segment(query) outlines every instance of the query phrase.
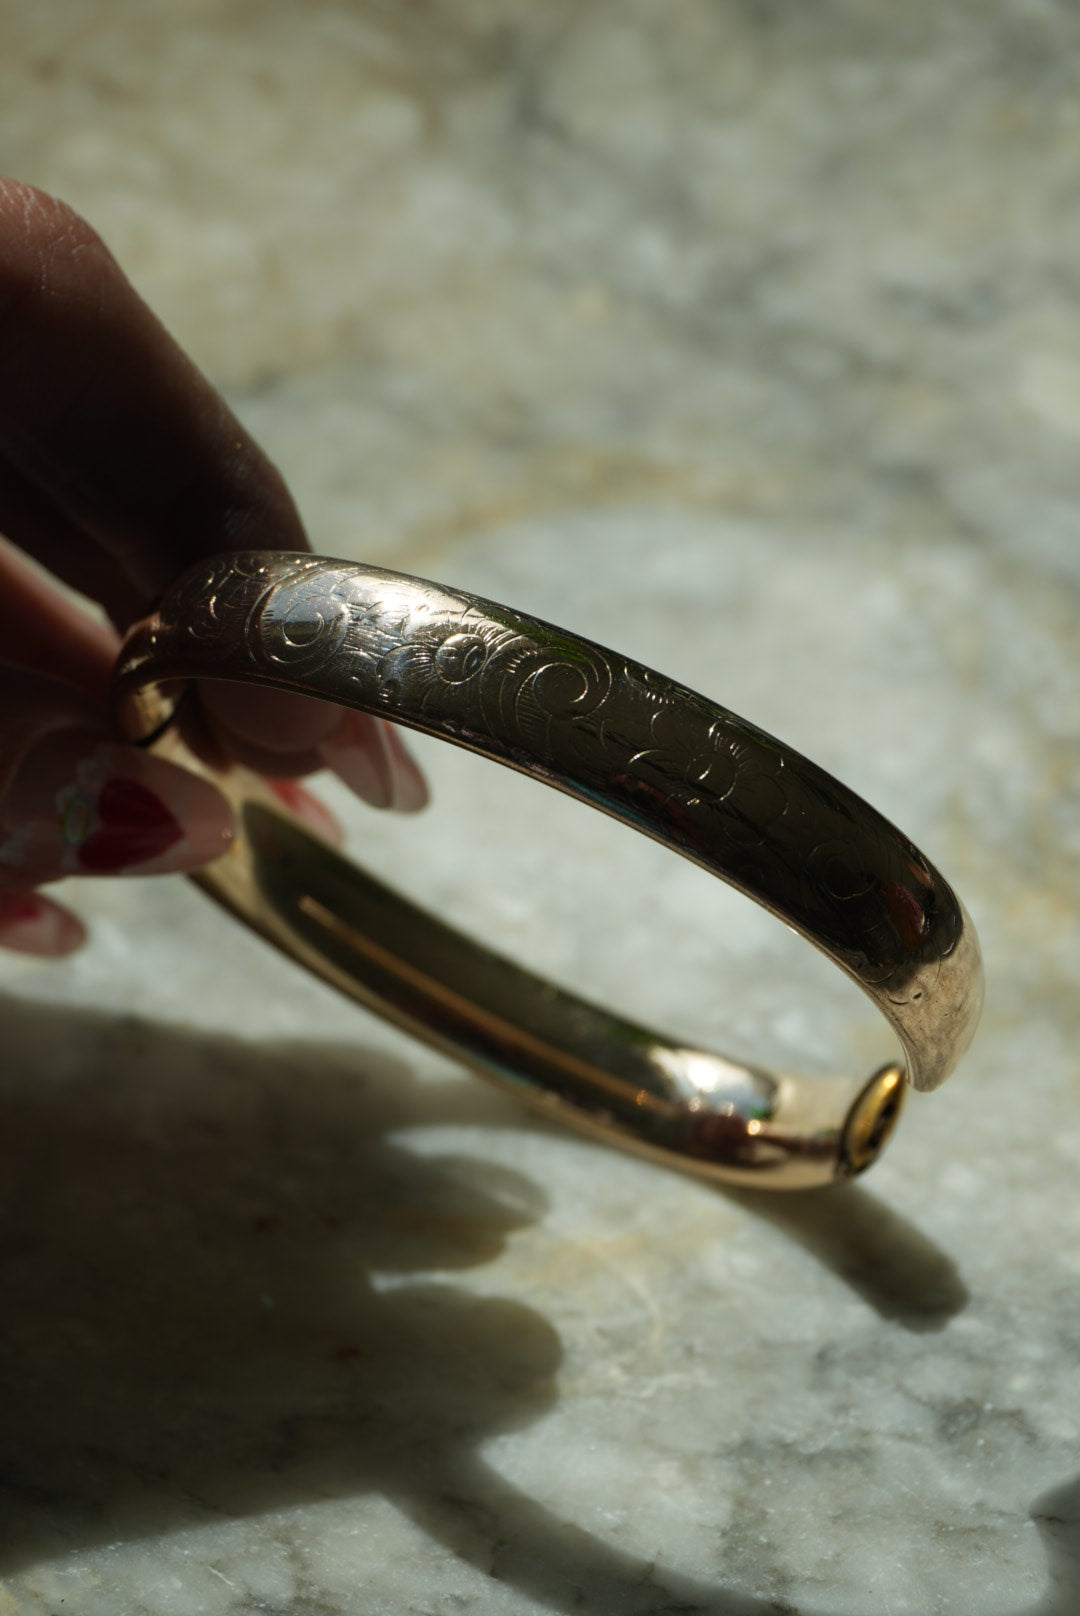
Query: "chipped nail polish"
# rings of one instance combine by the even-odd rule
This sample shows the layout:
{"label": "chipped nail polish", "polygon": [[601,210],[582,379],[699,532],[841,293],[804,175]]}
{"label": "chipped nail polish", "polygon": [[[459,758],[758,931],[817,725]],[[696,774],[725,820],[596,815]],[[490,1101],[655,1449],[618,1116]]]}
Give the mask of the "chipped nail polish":
{"label": "chipped nail polish", "polygon": [[232,836],[232,816],[225,799],[208,782],[176,766],[84,730],[67,729],[49,733],[27,753],[0,809],[0,866],[50,880],[62,875],[154,874],[196,868],[226,851]]}

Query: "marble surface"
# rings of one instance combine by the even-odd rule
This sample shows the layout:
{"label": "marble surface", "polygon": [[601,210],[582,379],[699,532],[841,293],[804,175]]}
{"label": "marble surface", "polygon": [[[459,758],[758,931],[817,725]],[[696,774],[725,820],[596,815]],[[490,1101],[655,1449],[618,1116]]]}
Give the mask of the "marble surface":
{"label": "marble surface", "polygon": [[[1080,923],[1080,526],[1079,19],[1068,4],[723,3],[171,4],[0,1],[2,166],[65,195],[98,223],[143,290],[282,461],[320,550],[418,570],[552,617],[700,687],[827,765],[903,826],[959,887],[985,940],[990,995],[979,1041],[946,1090],[913,1100],[887,1157],[856,1187],[768,1201],[719,1192],[558,1132],[298,974],[178,880],[71,885],[93,944],[68,965],[0,960],[0,1374],[0,1616],[439,1616],[582,1612],[592,1616],[1071,1616],[1080,1606]],[[878,1058],[878,1023],[854,991],[764,914],[626,831],[487,764],[427,745],[436,802],[424,822],[388,821],[334,796],[358,852],[428,901],[554,975],[728,1051],[825,1069]]]}

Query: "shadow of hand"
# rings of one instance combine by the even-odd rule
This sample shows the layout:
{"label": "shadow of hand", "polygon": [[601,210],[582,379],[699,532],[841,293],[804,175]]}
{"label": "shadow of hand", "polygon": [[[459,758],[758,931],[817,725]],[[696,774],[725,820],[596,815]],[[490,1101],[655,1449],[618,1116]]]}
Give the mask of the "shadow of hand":
{"label": "shadow of hand", "polygon": [[[301,1046],[267,1048],[181,1030],[8,1001],[4,1006],[5,1058],[0,1083],[0,1264],[5,1302],[0,1371],[8,1391],[1,1440],[0,1569],[62,1545],[145,1534],[225,1511],[233,1515],[331,1490],[351,1493],[377,1485],[408,1432],[423,1429],[444,1470],[490,1432],[536,1417],[550,1403],[560,1348],[554,1331],[537,1313],[515,1302],[480,1299],[449,1283],[400,1283],[410,1272],[467,1269],[495,1258],[510,1231],[532,1220],[544,1203],[533,1185],[518,1173],[413,1154],[387,1138],[389,1129],[472,1105],[476,1084],[449,1084],[423,1097],[403,1069],[363,1051]],[[372,1279],[382,1271],[396,1276],[384,1291]]]}
{"label": "shadow of hand", "polygon": [[[79,1545],[133,1538],[314,1499],[378,1491],[459,1556],[555,1611],[586,1607],[596,1616],[639,1616],[672,1608],[716,1616],[770,1616],[775,1603],[679,1575],[610,1548],[509,1485],[477,1456],[486,1437],[538,1418],[551,1404],[560,1351],[552,1326],[524,1304],[476,1297],[452,1282],[408,1281],[409,1274],[467,1270],[494,1260],[509,1235],[543,1211],[542,1194],[520,1173],[408,1151],[392,1137],[412,1125],[505,1118],[505,1103],[472,1080],[419,1087],[403,1067],[363,1050],[301,1045],[266,1047],[154,1024],[4,1000],[0,1100],[0,1278],[6,1303],[0,1367],[7,1393],[0,1439],[0,1574]],[[936,1328],[963,1299],[948,1261],[879,1208],[869,1235],[856,1227],[866,1207],[803,1197],[753,1205],[911,1328]],[[1036,1616],[1065,1616],[1079,1596],[1073,1486],[1038,1501],[1053,1589]],[[873,1269],[879,1253],[902,1257],[894,1282]],[[924,1307],[912,1300],[927,1275],[940,1281]]]}

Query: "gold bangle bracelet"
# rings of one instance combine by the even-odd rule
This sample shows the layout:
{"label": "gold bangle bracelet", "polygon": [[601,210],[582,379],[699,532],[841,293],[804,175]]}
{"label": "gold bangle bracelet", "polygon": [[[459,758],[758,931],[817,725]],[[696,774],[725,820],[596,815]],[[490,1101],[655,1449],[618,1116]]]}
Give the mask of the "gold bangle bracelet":
{"label": "gold bangle bracelet", "polygon": [[[131,632],[116,670],[116,714],[122,734],[208,773],[234,803],[239,833],[229,853],[193,879],[239,918],[338,989],[558,1117],[701,1175],[763,1188],[804,1188],[850,1177],[874,1161],[897,1120],[906,1078],[916,1089],[933,1089],[949,1074],[973,1037],[981,1006],[982,970],[976,934],[960,902],[938,872],[889,822],[826,772],[732,713],[641,665],[536,619],[450,588],[376,568],[291,553],[244,552],[200,564],[169,589],[156,614]],[[861,986],[900,1037],[904,1060],[859,1081],[782,1075],[680,1044],[579,999],[476,943],[375,880],[298,824],[257,777],[237,767],[217,774],[186,747],[177,713],[189,680],[232,680],[282,688],[368,712],[483,754],[607,812],[731,883],[806,937]]]}

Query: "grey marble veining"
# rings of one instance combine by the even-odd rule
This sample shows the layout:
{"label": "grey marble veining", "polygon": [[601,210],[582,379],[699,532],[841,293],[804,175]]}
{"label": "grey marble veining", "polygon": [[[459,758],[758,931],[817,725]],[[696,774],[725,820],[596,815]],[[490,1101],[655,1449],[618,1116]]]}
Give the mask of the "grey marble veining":
{"label": "grey marble veining", "polygon": [[[297,974],[178,881],[73,884],[93,944],[69,965],[0,964],[3,1427],[0,1431],[0,1616],[487,1615],[1071,1616],[1080,1605],[1079,999],[1080,651],[1077,17],[1069,5],[718,4],[356,6],[110,5],[75,35],[70,7],[3,3],[2,166],[63,192],[100,225],[141,286],[283,462],[320,550],[418,570],[562,622],[705,690],[829,767],[898,822],[958,886],[986,944],[988,1011],[972,1055],[940,1094],[913,1098],[889,1154],[857,1187],[766,1202],[717,1192],[553,1130]],[[331,792],[359,857],[542,970],[733,1053],[815,1068],[870,1067],[887,1046],[870,1007],[769,917],[627,831],[489,765],[428,744],[436,802],[425,822],[388,822]]]}

